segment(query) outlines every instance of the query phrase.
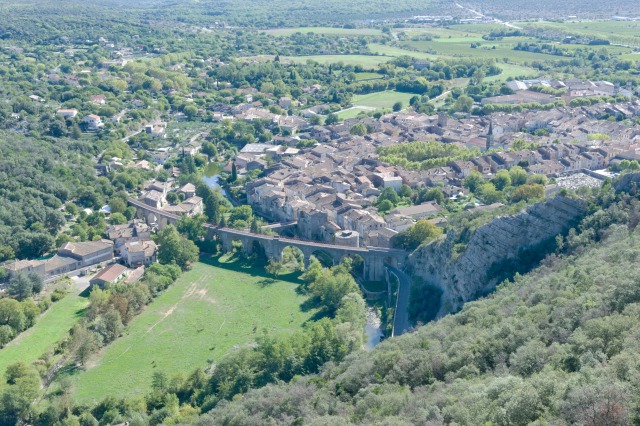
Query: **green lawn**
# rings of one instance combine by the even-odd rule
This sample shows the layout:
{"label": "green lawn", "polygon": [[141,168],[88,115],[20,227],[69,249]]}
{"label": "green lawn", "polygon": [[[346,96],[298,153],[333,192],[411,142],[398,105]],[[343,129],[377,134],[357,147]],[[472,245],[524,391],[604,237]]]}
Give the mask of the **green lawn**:
{"label": "green lawn", "polygon": [[540,75],[540,71],[533,68],[521,65],[513,64],[501,63],[496,64],[503,70],[501,74],[494,76],[485,77],[485,81],[491,82],[492,81],[506,81],[510,77],[515,79],[519,77],[524,76],[528,78],[533,78]]}
{"label": "green lawn", "polygon": [[337,114],[340,119],[356,118],[359,114],[361,112],[371,112],[371,110],[363,108],[355,107],[338,112]]}
{"label": "green lawn", "polygon": [[88,304],[88,299],[78,294],[77,290],[73,289],[66,297],[55,303],[42,315],[38,319],[35,325],[21,334],[0,351],[0,374],[3,375],[8,365],[21,361],[29,364],[35,361],[52,348],[55,343],[65,337],[69,331],[82,316]]}
{"label": "green lawn", "polygon": [[271,333],[292,333],[313,315],[313,311],[302,312],[301,305],[307,299],[296,292],[297,284],[291,280],[273,280],[264,275],[262,265],[241,267],[239,261],[229,262],[229,258],[206,258],[180,277],[177,282],[156,299],[146,310],[132,321],[122,336],[89,361],[87,369],[68,373],[71,381],[75,386],[75,397],[77,401],[99,400],[109,395],[120,396],[140,394],[150,389],[153,371],[163,371],[170,377],[176,374],[189,374],[198,367],[206,367],[237,348],[249,344],[265,330]]}
{"label": "green lawn", "polygon": [[372,107],[380,109],[385,108],[391,108],[393,104],[399,101],[403,103],[403,107],[408,106],[410,98],[416,95],[415,94],[392,91],[385,91],[381,92],[377,92],[364,95],[355,95],[352,100],[353,106],[359,106]]}

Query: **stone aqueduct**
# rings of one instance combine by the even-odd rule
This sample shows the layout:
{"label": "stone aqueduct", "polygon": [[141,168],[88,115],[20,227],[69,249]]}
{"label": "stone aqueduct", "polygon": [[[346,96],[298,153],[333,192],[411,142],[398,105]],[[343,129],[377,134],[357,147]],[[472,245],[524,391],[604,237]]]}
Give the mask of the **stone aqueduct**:
{"label": "stone aqueduct", "polygon": [[[385,266],[402,267],[406,258],[407,253],[402,250],[373,247],[350,247],[311,241],[258,234],[235,229],[219,227],[208,223],[204,225],[207,231],[207,239],[220,241],[224,251],[229,251],[233,250],[233,242],[238,241],[242,243],[244,254],[250,255],[259,250],[269,258],[280,259],[284,248],[289,246],[298,248],[304,255],[305,265],[308,265],[311,256],[330,258],[334,264],[338,264],[344,257],[361,256],[364,262],[364,280],[379,281],[385,278]],[[175,225],[180,216],[162,211],[130,197],[129,204],[136,208],[138,218],[143,218],[149,223],[156,223],[160,229],[169,225]]]}

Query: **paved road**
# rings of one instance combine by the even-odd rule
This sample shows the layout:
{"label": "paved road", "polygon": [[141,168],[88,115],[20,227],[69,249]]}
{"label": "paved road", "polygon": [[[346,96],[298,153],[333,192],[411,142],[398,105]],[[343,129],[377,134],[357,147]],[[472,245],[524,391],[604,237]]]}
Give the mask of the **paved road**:
{"label": "paved road", "polygon": [[409,304],[409,297],[411,284],[411,280],[409,276],[396,268],[388,267],[389,272],[396,276],[399,282],[399,286],[394,320],[392,336],[398,336],[409,330],[412,326],[409,320],[408,308]]}

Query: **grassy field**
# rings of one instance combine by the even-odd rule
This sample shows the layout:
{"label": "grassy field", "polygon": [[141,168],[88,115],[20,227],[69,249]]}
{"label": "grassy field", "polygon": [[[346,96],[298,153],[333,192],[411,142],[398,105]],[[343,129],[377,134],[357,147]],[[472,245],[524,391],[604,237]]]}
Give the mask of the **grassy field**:
{"label": "grassy field", "polygon": [[52,348],[54,344],[66,336],[69,331],[82,316],[88,304],[88,299],[82,295],[74,288],[61,300],[55,303],[42,315],[38,319],[35,325],[20,335],[0,351],[0,374],[4,375],[7,366],[19,361],[27,363],[32,363]]}
{"label": "grassy field", "polygon": [[369,35],[373,36],[382,34],[381,30],[375,29],[358,28],[356,29],[339,28],[327,27],[307,27],[305,28],[286,28],[265,30],[265,33],[276,36],[289,36],[298,32],[303,34],[312,33],[318,34],[356,36],[365,35]]}
{"label": "grassy field", "polygon": [[391,59],[391,57],[397,57],[405,55],[413,57],[417,59],[431,60],[438,59],[438,56],[416,51],[404,49],[398,47],[385,45],[381,44],[371,43],[368,46],[370,51],[379,55],[384,55],[390,57],[385,60],[387,61]]}
{"label": "grassy field", "polygon": [[385,91],[362,95],[354,95],[352,102],[355,106],[362,106],[380,109],[386,108],[390,108],[398,101],[403,103],[403,107],[405,107],[409,104],[409,100],[416,94],[398,92],[396,91]]}
{"label": "grassy field", "polygon": [[[617,21],[585,21],[583,22],[576,22],[554,23],[548,22],[531,24],[527,24],[527,27],[541,28],[547,28],[565,31],[571,34],[586,36],[608,40],[612,43],[617,44],[633,46],[640,46],[640,22],[636,21],[631,22]],[[603,46],[593,46],[597,48]]]}
{"label": "grassy field", "polygon": [[376,68],[379,64],[389,61],[391,58],[383,56],[367,55],[313,55],[309,56],[301,56],[295,57],[291,56],[285,57],[281,57],[281,60],[297,63],[304,63],[309,60],[311,60],[323,64],[336,63],[341,62],[347,65],[361,65],[367,68],[372,69]]}
{"label": "grassy field", "polygon": [[371,110],[367,108],[351,107],[353,108],[346,109],[341,111],[337,113],[338,117],[343,120],[345,119],[352,118],[356,118],[359,114],[361,112],[371,112]]}
{"label": "grassy field", "polygon": [[128,325],[124,335],[107,347],[90,361],[86,370],[67,372],[60,377],[68,377],[76,388],[75,398],[79,401],[99,400],[109,395],[121,396],[139,394],[150,389],[153,371],[163,371],[170,377],[176,374],[189,374],[198,367],[206,367],[236,348],[249,344],[265,329],[270,333],[290,333],[300,328],[315,312],[301,309],[306,298],[296,293],[296,283],[289,277],[276,281],[265,276],[261,265],[242,266],[239,260],[224,258],[204,258],[159,297]]}
{"label": "grassy field", "polygon": [[506,81],[509,77],[516,78],[524,76],[528,78],[533,78],[540,75],[540,71],[533,68],[521,65],[513,64],[502,63],[498,63],[498,66],[502,69],[502,73],[498,75],[494,76],[486,77],[485,80],[489,82],[496,81]]}
{"label": "grassy field", "polygon": [[361,73],[356,73],[356,81],[374,80],[378,80],[384,78],[384,76],[380,74],[371,72],[363,72]]}

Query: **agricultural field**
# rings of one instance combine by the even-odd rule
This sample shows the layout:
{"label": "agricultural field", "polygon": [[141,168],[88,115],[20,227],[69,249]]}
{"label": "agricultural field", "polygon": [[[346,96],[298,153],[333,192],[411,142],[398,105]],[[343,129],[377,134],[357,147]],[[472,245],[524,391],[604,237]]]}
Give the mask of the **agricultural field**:
{"label": "agricultural field", "polygon": [[70,381],[76,390],[75,399],[80,402],[99,400],[109,395],[123,396],[141,394],[150,389],[154,371],[161,371],[171,377],[177,374],[187,375],[199,367],[205,368],[238,347],[249,344],[261,333],[290,333],[298,330],[314,314],[313,310],[303,311],[301,306],[307,299],[296,292],[297,284],[290,274],[275,280],[265,275],[263,265],[247,265],[232,257],[204,258],[185,273],[128,325],[124,334],[89,361],[86,370],[76,370],[61,376],[58,380]]}
{"label": "agricultural field", "polygon": [[[607,40],[614,44],[627,45],[629,46],[640,47],[640,22],[636,21],[631,22],[609,21],[584,21],[582,22],[572,22],[556,23],[548,22],[531,24],[527,24],[526,27],[537,28],[548,28],[563,31],[574,35],[587,36]],[[597,48],[603,46],[593,46]]]}
{"label": "agricultural field", "polygon": [[374,36],[382,34],[381,30],[375,29],[359,28],[355,29],[326,27],[306,27],[304,28],[288,28],[272,29],[264,31],[266,33],[275,36],[289,36],[293,34],[300,33],[306,34],[310,33],[319,34],[333,35],[356,36],[364,35],[365,36]]}
{"label": "agricultural field", "polygon": [[413,50],[403,49],[395,46],[391,46],[382,44],[371,43],[367,46],[371,52],[375,54],[387,56],[387,61],[394,57],[405,56],[403,55],[411,56],[417,59],[434,60],[440,58],[436,55],[429,54]]}
{"label": "agricultural field", "polygon": [[[436,39],[431,41],[413,41],[401,42],[400,46],[409,50],[413,49],[442,57],[459,58],[484,59],[492,59],[505,60],[521,64],[525,62],[538,61],[552,61],[560,59],[560,57],[552,55],[522,51],[516,51],[512,48],[519,42],[527,41],[532,42],[537,41],[532,38],[521,38],[498,41],[488,41],[478,42],[475,37],[465,39],[461,39],[451,42],[444,42],[440,39]],[[472,43],[478,43],[481,45],[475,48],[470,47]]]}
{"label": "agricultural field", "polygon": [[38,319],[35,325],[22,333],[5,347],[0,350],[0,374],[4,375],[6,368],[19,360],[28,364],[33,362],[52,349],[55,343],[63,339],[83,315],[85,309],[88,305],[88,299],[81,289],[72,286],[65,298],[52,304]]}
{"label": "agricultural field", "polygon": [[313,61],[324,64],[336,63],[341,62],[346,65],[360,65],[368,69],[372,69],[377,68],[378,65],[382,63],[388,62],[391,58],[383,56],[367,55],[312,55],[310,56],[299,56],[295,57],[293,56],[281,57],[281,61],[287,61],[297,63],[304,63],[310,60]]}

